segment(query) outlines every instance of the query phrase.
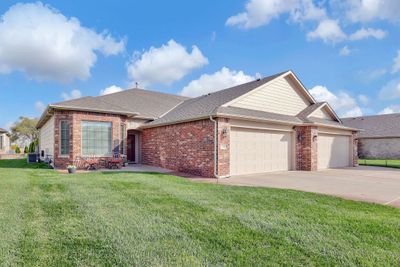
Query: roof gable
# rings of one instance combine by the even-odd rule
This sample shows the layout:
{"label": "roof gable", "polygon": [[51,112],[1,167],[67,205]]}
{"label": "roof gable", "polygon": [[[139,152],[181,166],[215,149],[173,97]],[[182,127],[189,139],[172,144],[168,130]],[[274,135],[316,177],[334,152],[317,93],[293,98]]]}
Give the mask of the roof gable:
{"label": "roof gable", "polygon": [[306,120],[309,118],[315,118],[321,120],[325,120],[332,121],[341,122],[340,119],[333,110],[327,102],[319,102],[309,106],[298,114],[297,113],[297,117],[302,118],[300,119]]}
{"label": "roof gable", "polygon": [[310,97],[308,93],[296,79],[290,71],[273,80],[234,100],[224,105],[225,106],[229,106],[263,111],[266,112],[271,112],[281,114],[294,116],[311,104],[315,103],[314,99]]}

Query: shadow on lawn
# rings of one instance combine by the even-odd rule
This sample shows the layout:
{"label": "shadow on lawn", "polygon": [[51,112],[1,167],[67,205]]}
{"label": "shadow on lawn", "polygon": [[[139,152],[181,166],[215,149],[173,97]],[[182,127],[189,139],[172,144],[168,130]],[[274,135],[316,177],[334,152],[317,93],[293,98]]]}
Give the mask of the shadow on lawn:
{"label": "shadow on lawn", "polygon": [[3,160],[0,160],[0,168],[10,168],[29,169],[50,169],[47,163],[34,163],[28,164],[26,159],[7,159]]}

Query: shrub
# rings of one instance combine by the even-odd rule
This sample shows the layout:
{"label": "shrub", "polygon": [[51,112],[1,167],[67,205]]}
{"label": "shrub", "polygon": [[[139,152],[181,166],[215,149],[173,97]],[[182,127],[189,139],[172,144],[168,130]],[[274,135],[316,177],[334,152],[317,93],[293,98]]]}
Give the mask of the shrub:
{"label": "shrub", "polygon": [[25,146],[24,151],[25,154],[29,153],[29,149],[28,146]]}
{"label": "shrub", "polygon": [[20,148],[18,147],[20,146],[16,146],[15,151],[16,154],[20,154],[21,152]]}

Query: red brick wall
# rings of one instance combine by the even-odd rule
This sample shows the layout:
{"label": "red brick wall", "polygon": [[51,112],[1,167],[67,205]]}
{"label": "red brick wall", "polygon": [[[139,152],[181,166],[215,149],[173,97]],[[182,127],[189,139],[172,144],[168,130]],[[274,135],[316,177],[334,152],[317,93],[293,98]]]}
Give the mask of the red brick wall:
{"label": "red brick wall", "polygon": [[218,161],[217,171],[219,176],[225,176],[230,175],[230,124],[228,119],[220,118],[216,121],[218,121]]}
{"label": "red brick wall", "polygon": [[[76,159],[81,156],[81,121],[85,120],[90,121],[112,122],[112,149],[114,149],[114,140],[120,140],[120,127],[121,123],[125,123],[127,117],[123,116],[110,114],[103,114],[90,112],[70,111],[64,111],[56,110],[54,115],[55,117],[55,139],[54,162],[56,168],[64,168],[70,164],[76,164]],[[60,123],[63,119],[70,122],[70,152],[68,156],[64,156],[60,155]],[[99,161],[104,158],[97,157]]]}
{"label": "red brick wall", "polygon": [[352,161],[353,167],[359,166],[358,165],[358,145],[357,132],[352,132],[352,136],[351,140],[353,145],[353,163]]}
{"label": "red brick wall", "polygon": [[296,170],[309,171],[314,171],[318,169],[317,161],[318,157],[317,152],[318,154],[317,139],[313,137],[318,136],[318,132],[317,127],[313,126],[300,126],[296,128],[296,141],[295,139],[296,144],[295,148],[296,152]]}
{"label": "red brick wall", "polygon": [[214,177],[214,123],[208,120],[202,120],[159,127],[146,129],[143,130],[141,147],[142,157],[142,163],[178,171],[206,177]]}

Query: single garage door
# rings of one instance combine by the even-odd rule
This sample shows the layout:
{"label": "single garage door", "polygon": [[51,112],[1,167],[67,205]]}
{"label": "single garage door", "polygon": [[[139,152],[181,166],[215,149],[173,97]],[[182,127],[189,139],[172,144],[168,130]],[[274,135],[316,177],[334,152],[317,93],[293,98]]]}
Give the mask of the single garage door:
{"label": "single garage door", "polygon": [[342,135],[332,135],[319,133],[318,138],[318,169],[334,168],[341,167],[345,167],[350,166],[350,137]]}
{"label": "single garage door", "polygon": [[231,128],[230,151],[230,167],[231,175],[258,173],[273,171],[290,170],[291,166],[293,152],[292,143],[292,132],[271,131],[239,128]]}

